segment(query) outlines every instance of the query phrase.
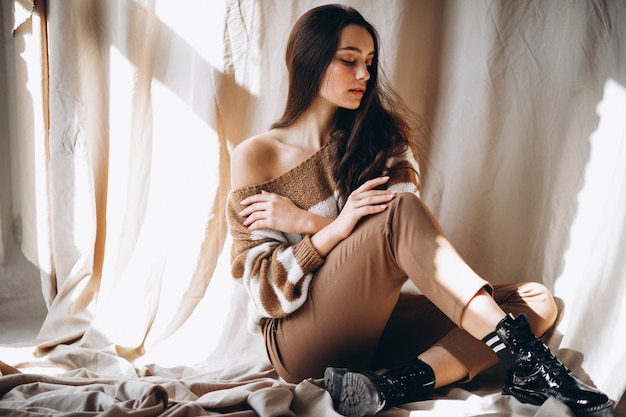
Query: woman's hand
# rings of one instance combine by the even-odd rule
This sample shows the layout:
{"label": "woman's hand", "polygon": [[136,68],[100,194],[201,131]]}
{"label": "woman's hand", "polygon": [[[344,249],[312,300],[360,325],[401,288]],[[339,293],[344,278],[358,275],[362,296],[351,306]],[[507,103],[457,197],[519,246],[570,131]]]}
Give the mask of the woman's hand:
{"label": "woman's hand", "polygon": [[316,232],[326,225],[330,223],[330,219],[323,218],[307,211],[299,208],[288,198],[272,193],[263,191],[259,194],[252,195],[241,201],[242,205],[247,206],[238,214],[245,218],[243,225],[248,227],[251,231],[266,228],[277,230],[284,233],[303,234],[312,234]]}
{"label": "woman's hand", "polygon": [[349,236],[360,219],[366,216],[382,212],[387,208],[387,204],[396,196],[397,192],[388,190],[375,190],[376,187],[386,183],[390,178],[385,176],[372,179],[366,182],[351,193],[338,217],[328,226],[313,236],[312,241],[317,250],[324,256],[338,243]]}
{"label": "woman's hand", "polygon": [[396,191],[384,190],[375,190],[374,188],[387,182],[390,177],[378,177],[366,182],[351,193],[338,217],[335,221],[338,225],[340,230],[344,230],[343,239],[350,235],[360,219],[368,215],[380,213],[387,208],[386,204],[392,200],[396,195]]}

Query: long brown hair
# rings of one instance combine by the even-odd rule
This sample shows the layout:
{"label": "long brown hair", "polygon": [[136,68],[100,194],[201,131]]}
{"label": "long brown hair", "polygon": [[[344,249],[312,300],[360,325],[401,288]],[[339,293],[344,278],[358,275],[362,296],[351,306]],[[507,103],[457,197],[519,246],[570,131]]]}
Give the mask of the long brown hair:
{"label": "long brown hair", "polygon": [[289,126],[308,108],[319,93],[322,79],[339,45],[341,30],[348,25],[355,24],[367,30],[373,38],[375,54],[371,65],[368,69],[370,74],[365,94],[358,109],[354,110],[340,108],[337,112],[335,129],[331,134],[333,138],[338,139],[339,149],[332,167],[341,201],[345,202],[350,193],[367,180],[382,175],[387,160],[406,151],[411,141],[411,130],[406,117],[411,113],[396,93],[381,80],[378,63],[379,43],[377,31],[360,13],[353,8],[341,5],[325,5],[311,9],[299,18],[292,29],[286,48],[286,63],[289,74],[289,88],[285,109],[280,119],[273,124],[272,128]]}

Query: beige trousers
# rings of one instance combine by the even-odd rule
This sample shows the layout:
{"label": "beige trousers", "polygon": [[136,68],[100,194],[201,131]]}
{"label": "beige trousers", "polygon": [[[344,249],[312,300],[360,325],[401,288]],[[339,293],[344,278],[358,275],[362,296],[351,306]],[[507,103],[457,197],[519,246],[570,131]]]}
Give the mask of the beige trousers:
{"label": "beige trousers", "polygon": [[[546,288],[536,283],[521,283],[492,286],[472,271],[461,276],[437,272],[442,267],[436,263],[443,233],[430,213],[414,194],[402,193],[393,200],[385,212],[365,218],[359,223],[351,235],[332,250],[313,278],[307,301],[298,311],[283,319],[268,319],[263,327],[268,355],[278,374],[287,381],[296,383],[308,378],[321,378],[327,365],[359,369],[373,369],[388,368],[415,357],[433,345],[441,345],[464,364],[470,378],[499,362],[496,355],[481,341],[474,338],[459,327],[464,308],[480,289],[486,288],[503,310],[515,314],[526,313],[534,330],[546,331],[551,325],[535,313],[543,303],[554,303],[552,296]],[[423,295],[401,294],[401,287],[410,278]]]}

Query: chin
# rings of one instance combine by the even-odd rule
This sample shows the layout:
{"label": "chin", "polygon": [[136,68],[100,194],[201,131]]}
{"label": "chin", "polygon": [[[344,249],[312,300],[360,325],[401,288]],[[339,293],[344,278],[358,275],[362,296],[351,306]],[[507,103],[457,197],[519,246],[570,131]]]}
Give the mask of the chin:
{"label": "chin", "polygon": [[361,104],[360,102],[358,103],[353,103],[347,104],[343,106],[342,107],[348,110],[355,110],[359,108],[360,108]]}

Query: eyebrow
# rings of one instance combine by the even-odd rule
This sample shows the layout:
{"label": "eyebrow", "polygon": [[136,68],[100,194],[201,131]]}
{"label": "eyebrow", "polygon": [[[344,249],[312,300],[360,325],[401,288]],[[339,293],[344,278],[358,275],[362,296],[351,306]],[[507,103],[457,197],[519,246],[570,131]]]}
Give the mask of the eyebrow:
{"label": "eyebrow", "polygon": [[[363,52],[360,48],[352,46],[345,46],[347,47],[338,48],[338,51],[345,50],[353,51],[361,53]],[[376,53],[373,51],[372,51],[368,54],[368,56],[372,56]]]}

